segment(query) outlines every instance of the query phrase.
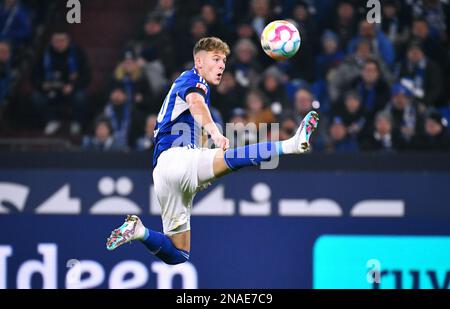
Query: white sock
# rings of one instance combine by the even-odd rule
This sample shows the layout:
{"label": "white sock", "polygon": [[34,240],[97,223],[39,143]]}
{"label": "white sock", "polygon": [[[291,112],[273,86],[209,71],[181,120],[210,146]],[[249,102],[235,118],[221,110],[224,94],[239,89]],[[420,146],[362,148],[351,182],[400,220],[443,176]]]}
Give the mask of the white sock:
{"label": "white sock", "polygon": [[280,141],[280,145],[282,154],[292,154],[298,152],[298,151],[296,148],[296,139],[298,139],[298,137],[296,135],[284,141]]}
{"label": "white sock", "polygon": [[142,224],[139,226],[138,227],[136,233],[137,239],[142,240],[144,238],[145,234],[145,229],[146,229],[144,225]]}

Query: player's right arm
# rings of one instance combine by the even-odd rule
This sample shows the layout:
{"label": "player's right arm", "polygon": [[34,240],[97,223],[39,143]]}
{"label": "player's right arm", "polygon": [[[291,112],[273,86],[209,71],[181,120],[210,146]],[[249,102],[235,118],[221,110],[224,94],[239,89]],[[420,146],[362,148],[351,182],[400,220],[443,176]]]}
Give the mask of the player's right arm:
{"label": "player's right arm", "polygon": [[190,112],[196,122],[202,126],[211,137],[213,141],[216,146],[225,150],[229,147],[229,141],[226,137],[222,135],[219,129],[213,120],[210,112],[205,102],[204,97],[200,94],[196,92],[190,92],[186,97],[186,101],[188,104]]}

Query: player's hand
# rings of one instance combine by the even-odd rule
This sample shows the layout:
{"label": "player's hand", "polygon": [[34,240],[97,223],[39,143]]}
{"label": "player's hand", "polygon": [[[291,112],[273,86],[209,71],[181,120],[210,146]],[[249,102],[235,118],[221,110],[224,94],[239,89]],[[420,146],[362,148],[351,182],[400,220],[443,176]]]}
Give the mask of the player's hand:
{"label": "player's hand", "polygon": [[220,148],[224,150],[228,149],[229,147],[229,139],[224,136],[220,133],[217,133],[211,136],[211,137],[216,147]]}

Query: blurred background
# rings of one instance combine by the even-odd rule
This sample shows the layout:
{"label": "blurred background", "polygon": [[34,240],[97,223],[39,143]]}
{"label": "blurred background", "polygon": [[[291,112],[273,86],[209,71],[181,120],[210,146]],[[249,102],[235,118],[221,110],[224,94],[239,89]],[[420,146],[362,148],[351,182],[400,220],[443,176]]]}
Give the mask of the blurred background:
{"label": "blurred background", "polygon": [[[449,2],[442,0],[385,0],[380,5],[381,23],[369,23],[367,1],[337,0],[188,0],[97,0],[83,1],[47,0],[2,0],[0,10],[0,220],[5,232],[0,235],[0,288],[346,288],[449,288],[450,284],[450,126],[450,103]],[[156,116],[172,81],[183,71],[192,68],[192,48],[197,40],[206,36],[218,36],[232,48],[222,82],[211,93],[213,119],[225,130],[225,123],[272,123],[268,134],[234,129],[233,146],[292,137],[305,114],[315,108],[321,117],[318,133],[313,136],[312,151],[308,156],[283,158],[277,170],[250,169],[223,179],[197,196],[193,211],[191,262],[171,268],[155,259],[141,246],[134,243],[111,253],[105,250],[105,239],[126,213],[140,213],[145,224],[160,230],[159,206],[152,190],[151,164]],[[265,25],[276,19],[287,19],[298,27],[302,40],[299,52],[289,60],[277,62],[265,55],[258,39]],[[68,23],[73,7],[80,7],[80,23]]]}

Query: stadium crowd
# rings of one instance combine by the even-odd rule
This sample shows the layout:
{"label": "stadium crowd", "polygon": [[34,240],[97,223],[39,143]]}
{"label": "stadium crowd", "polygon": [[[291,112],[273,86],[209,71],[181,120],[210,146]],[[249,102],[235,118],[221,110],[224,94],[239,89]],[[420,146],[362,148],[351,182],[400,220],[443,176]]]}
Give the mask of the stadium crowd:
{"label": "stadium crowd", "polygon": [[[391,152],[414,151],[450,151],[450,64],[449,41],[450,13],[447,1],[432,0],[414,1],[383,0],[381,5],[382,23],[367,22],[365,1],[226,0],[192,1],[159,0],[149,12],[140,32],[131,37],[107,83],[106,95],[100,112],[93,115],[88,112],[90,99],[86,91],[91,79],[91,68],[85,52],[64,28],[54,29],[49,45],[34,63],[31,75],[33,89],[30,104],[41,122],[44,136],[52,136],[60,129],[62,120],[69,114],[71,134],[83,136],[80,145],[84,149],[101,151],[114,150],[150,150],[153,145],[153,133],[158,112],[171,83],[183,71],[193,67],[192,48],[197,40],[206,36],[217,36],[227,42],[232,50],[221,84],[211,92],[213,118],[225,129],[225,123],[244,124],[278,123],[280,127],[271,126],[268,134],[258,135],[235,126],[233,146],[263,139],[284,139],[293,135],[303,116],[312,109],[317,109],[321,117],[318,134],[313,137],[313,152],[349,152],[372,151]],[[3,0],[0,9],[0,114],[10,90],[11,71],[10,49],[31,33],[18,0]],[[277,62],[265,55],[259,43],[259,37],[266,24],[275,19],[288,19],[296,25],[303,39],[299,52],[289,60]]]}

